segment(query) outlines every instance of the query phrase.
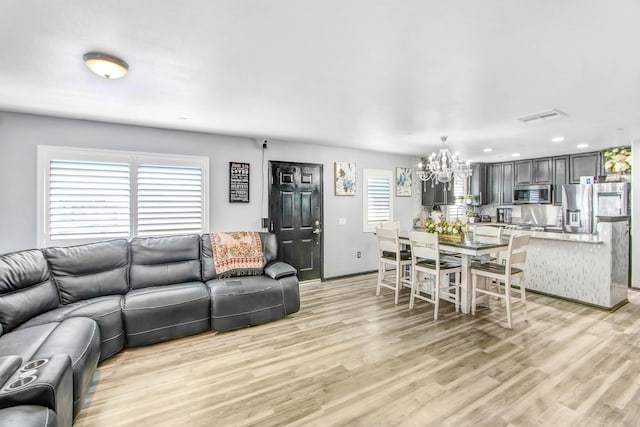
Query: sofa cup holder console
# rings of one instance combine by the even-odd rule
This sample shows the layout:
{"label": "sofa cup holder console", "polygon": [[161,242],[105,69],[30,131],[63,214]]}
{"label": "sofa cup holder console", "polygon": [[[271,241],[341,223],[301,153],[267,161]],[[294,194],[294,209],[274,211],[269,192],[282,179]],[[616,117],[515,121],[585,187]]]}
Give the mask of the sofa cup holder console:
{"label": "sofa cup holder console", "polygon": [[27,363],[19,369],[23,372],[38,369],[45,365],[49,362],[49,359],[43,358],[39,359],[33,360]]}
{"label": "sofa cup holder console", "polygon": [[35,381],[37,377],[34,375],[29,375],[27,376],[18,378],[10,383],[5,387],[5,390],[10,391],[12,391],[20,389],[27,386]]}

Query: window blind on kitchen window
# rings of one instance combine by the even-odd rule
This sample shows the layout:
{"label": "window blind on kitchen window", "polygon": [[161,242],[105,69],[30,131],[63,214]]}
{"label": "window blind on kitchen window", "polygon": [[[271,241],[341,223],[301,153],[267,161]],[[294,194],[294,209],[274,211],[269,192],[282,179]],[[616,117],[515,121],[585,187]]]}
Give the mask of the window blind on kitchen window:
{"label": "window blind on kitchen window", "polygon": [[462,220],[462,216],[466,214],[466,207],[464,197],[466,193],[465,186],[465,179],[458,179],[456,178],[453,183],[454,191],[454,195],[455,201],[453,205],[448,205],[446,211],[447,221],[451,221]]}
{"label": "window blind on kitchen window", "polygon": [[163,234],[199,233],[203,227],[203,193],[202,170],[198,168],[145,165],[139,165],[137,177],[138,183],[138,235],[143,236]]}
{"label": "window blind on kitchen window", "polygon": [[393,200],[392,196],[393,182],[392,171],[386,170],[363,169],[365,195],[363,198],[363,211],[364,215],[363,222],[363,232],[374,232],[376,227],[382,222],[393,221]]}

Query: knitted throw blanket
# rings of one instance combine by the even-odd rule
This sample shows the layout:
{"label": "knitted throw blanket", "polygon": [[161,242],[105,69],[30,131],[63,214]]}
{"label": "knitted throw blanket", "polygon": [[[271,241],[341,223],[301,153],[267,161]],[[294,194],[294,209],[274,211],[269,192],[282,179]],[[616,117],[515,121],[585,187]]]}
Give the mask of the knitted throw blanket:
{"label": "knitted throw blanket", "polygon": [[260,237],[258,232],[219,232],[217,233],[210,233],[214,266],[217,275],[223,276],[240,275],[258,275],[263,273],[263,258],[262,247]]}

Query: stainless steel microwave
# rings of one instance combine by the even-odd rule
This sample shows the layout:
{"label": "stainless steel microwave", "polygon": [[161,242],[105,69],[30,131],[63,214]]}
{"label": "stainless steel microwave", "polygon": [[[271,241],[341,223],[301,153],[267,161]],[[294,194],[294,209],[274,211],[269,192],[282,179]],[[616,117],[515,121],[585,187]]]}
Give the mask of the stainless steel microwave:
{"label": "stainless steel microwave", "polygon": [[520,186],[515,186],[513,193],[513,204],[548,204],[552,203],[552,185],[522,185]]}

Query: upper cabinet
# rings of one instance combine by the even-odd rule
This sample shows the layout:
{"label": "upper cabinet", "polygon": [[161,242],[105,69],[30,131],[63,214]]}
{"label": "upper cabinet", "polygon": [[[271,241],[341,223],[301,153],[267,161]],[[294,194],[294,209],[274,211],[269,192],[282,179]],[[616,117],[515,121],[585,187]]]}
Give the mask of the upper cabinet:
{"label": "upper cabinet", "polygon": [[488,165],[483,163],[472,163],[472,174],[469,183],[469,193],[473,195],[473,205],[484,205],[488,203],[487,182]]}
{"label": "upper cabinet", "polygon": [[514,182],[516,186],[520,185],[541,184],[552,184],[552,162],[551,158],[542,158],[540,159],[526,160],[516,161],[514,164]]}
{"label": "upper cabinet", "polygon": [[590,152],[592,153],[577,154],[569,156],[570,162],[570,178],[569,183],[574,184],[580,183],[580,176],[596,176],[600,175],[600,152]]}
{"label": "upper cabinet", "polygon": [[431,207],[435,205],[451,205],[455,204],[454,187],[452,185],[450,190],[447,183],[439,183],[432,187],[432,181],[430,180],[422,183],[422,205]]}
{"label": "upper cabinet", "polygon": [[569,161],[569,156],[560,156],[552,158],[553,166],[553,203],[556,205],[562,205],[562,185],[566,184],[568,183]]}
{"label": "upper cabinet", "polygon": [[599,151],[579,154],[524,160],[513,162],[486,164],[472,164],[473,174],[470,180],[470,193],[474,195],[474,203],[482,205],[491,204],[513,204],[513,185],[535,185],[540,184],[553,185],[553,204],[562,204],[562,185],[580,183],[580,176],[599,176],[601,172],[601,156]]}
{"label": "upper cabinet", "polygon": [[489,164],[487,183],[489,197],[486,204],[513,204],[514,165],[513,161],[512,162]]}
{"label": "upper cabinet", "polygon": [[534,184],[552,184],[552,158],[542,158],[540,159],[535,159],[532,161],[533,169],[533,178]]}
{"label": "upper cabinet", "polygon": [[524,185],[532,183],[532,160],[523,160],[519,161],[516,161],[514,165],[515,170],[514,174],[515,180],[515,185]]}

